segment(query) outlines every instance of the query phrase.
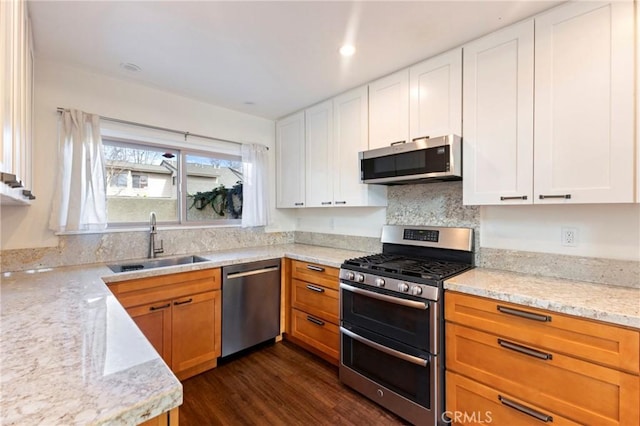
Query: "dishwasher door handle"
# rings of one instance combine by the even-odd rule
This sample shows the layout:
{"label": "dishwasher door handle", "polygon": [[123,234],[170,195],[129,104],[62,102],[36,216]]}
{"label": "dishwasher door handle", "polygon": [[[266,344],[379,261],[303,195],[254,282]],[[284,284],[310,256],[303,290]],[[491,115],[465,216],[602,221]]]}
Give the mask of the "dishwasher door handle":
{"label": "dishwasher door handle", "polygon": [[241,272],[227,274],[227,279],[231,279],[238,278],[255,275],[272,272],[275,271],[279,270],[280,266],[270,266],[272,267],[268,267],[260,269]]}

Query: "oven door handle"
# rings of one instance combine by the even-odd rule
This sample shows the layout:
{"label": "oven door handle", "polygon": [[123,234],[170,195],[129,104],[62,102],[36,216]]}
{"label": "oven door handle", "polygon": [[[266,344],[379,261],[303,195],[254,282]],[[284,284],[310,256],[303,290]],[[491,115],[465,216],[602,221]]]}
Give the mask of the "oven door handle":
{"label": "oven door handle", "polygon": [[399,298],[378,293],[351,286],[340,282],[339,288],[354,293],[359,294],[379,300],[396,304],[416,309],[426,310],[429,306],[428,303],[404,299]]}
{"label": "oven door handle", "polygon": [[340,331],[344,334],[353,339],[361,343],[371,347],[384,353],[394,357],[423,367],[427,367],[428,361],[421,358],[406,354],[402,352],[392,349],[380,344],[360,336],[347,329],[340,327]]}

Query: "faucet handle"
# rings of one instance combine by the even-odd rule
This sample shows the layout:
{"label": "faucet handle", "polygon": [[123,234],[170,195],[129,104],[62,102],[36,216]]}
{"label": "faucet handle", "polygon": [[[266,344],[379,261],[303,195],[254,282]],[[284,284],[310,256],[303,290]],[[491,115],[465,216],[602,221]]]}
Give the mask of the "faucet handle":
{"label": "faucet handle", "polygon": [[164,253],[163,244],[163,240],[160,240],[160,247],[158,248],[154,248],[154,252],[157,254],[162,253]]}

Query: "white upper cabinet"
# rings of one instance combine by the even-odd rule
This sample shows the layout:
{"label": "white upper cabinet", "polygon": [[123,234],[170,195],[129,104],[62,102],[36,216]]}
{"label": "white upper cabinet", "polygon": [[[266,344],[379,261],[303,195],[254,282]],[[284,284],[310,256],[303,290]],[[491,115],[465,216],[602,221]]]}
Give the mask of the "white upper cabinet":
{"label": "white upper cabinet", "polygon": [[409,68],[410,105],[409,103],[410,140],[427,136],[436,137],[452,134],[461,135],[462,123],[462,49],[458,48],[427,60]]}
{"label": "white upper cabinet", "polygon": [[[634,137],[634,24],[633,3],[628,0],[610,3],[582,2],[569,2],[547,12],[530,21],[518,24],[473,42],[464,47],[463,132],[463,200],[465,204],[517,204],[622,203],[634,201],[635,142]],[[531,55],[531,36],[535,33]]]}
{"label": "white upper cabinet", "polygon": [[463,204],[531,204],[533,185],[533,130],[534,30],[533,21],[526,21],[491,34],[464,46],[463,131]]}
{"label": "white upper cabinet", "polygon": [[387,206],[386,187],[377,185],[369,185],[360,183],[360,175],[359,152],[368,149],[368,104],[367,87],[363,86],[333,98],[333,107],[334,117],[333,121],[334,135],[333,164],[334,168],[331,174],[333,178],[333,187],[334,205],[347,207],[354,206]]}
{"label": "white upper cabinet", "polygon": [[33,46],[30,24],[26,2],[22,0],[0,2],[0,91],[2,95],[0,101],[0,117],[2,129],[0,133],[0,170],[3,174],[0,184],[0,203],[5,204],[29,204],[31,199],[29,191],[32,187],[32,171],[31,156],[33,132]]}
{"label": "white upper cabinet", "polygon": [[306,134],[306,174],[305,207],[312,207],[333,206],[333,189],[332,185],[333,179],[331,172],[334,166],[332,153],[333,147],[333,102],[329,100],[305,110]]}
{"label": "white upper cabinet", "polygon": [[276,156],[277,208],[303,207],[305,199],[305,112],[299,112],[276,122]]}
{"label": "white upper cabinet", "polygon": [[617,1],[609,4],[590,2],[568,3],[538,17],[535,21],[535,123],[534,194],[536,203],[621,203],[634,201],[634,26],[633,2],[629,1]]}
{"label": "white upper cabinet", "polygon": [[369,149],[385,147],[397,142],[409,142],[409,71],[405,69],[375,81],[369,84]]}

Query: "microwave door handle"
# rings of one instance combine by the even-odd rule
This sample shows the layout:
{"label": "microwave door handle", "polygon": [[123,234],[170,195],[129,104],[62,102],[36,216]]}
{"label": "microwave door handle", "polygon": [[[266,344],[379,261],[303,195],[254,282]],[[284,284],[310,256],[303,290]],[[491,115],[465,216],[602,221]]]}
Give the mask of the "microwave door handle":
{"label": "microwave door handle", "polygon": [[356,287],[351,286],[340,282],[339,288],[348,291],[368,297],[383,301],[416,309],[426,310],[428,308],[428,304],[424,302],[420,302],[411,300],[402,299],[395,297],[373,292]]}
{"label": "microwave door handle", "polygon": [[399,359],[418,365],[422,367],[427,367],[428,361],[387,347],[360,336],[348,330],[343,327],[340,327],[340,331],[344,334],[353,339],[363,344],[371,347],[379,351]]}

